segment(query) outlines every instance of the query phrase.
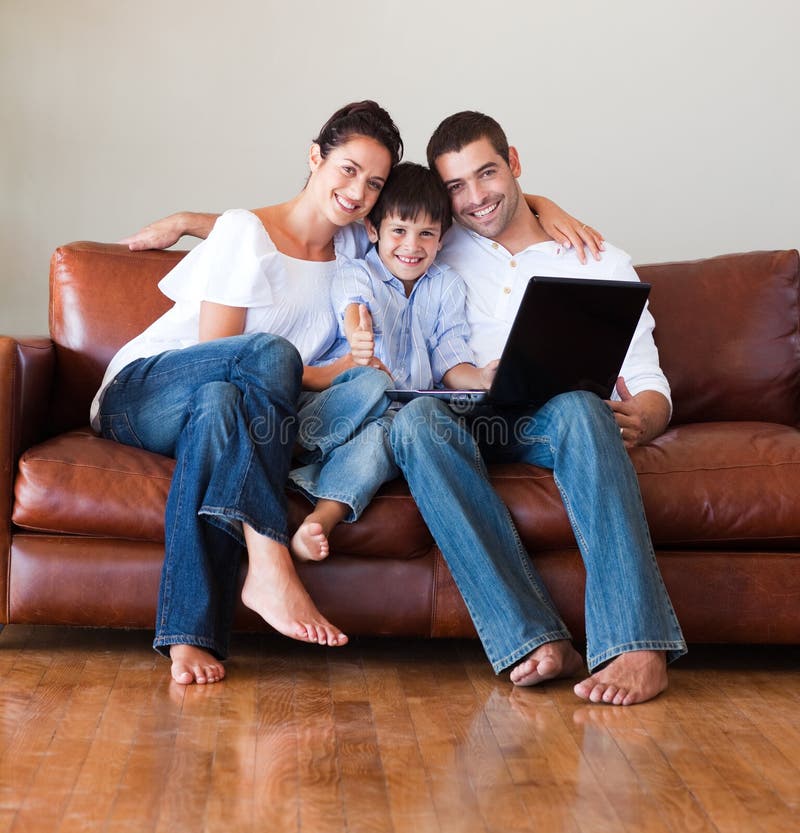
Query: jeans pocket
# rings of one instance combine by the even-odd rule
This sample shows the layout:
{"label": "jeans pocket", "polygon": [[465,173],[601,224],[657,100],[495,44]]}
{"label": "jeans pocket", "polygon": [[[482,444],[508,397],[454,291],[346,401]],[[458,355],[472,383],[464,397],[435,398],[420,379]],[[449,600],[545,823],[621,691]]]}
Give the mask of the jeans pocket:
{"label": "jeans pocket", "polygon": [[126,413],[106,414],[100,413],[100,423],[101,433],[104,438],[110,439],[126,445],[138,448],[144,448],[143,444],[136,433],[131,426]]}

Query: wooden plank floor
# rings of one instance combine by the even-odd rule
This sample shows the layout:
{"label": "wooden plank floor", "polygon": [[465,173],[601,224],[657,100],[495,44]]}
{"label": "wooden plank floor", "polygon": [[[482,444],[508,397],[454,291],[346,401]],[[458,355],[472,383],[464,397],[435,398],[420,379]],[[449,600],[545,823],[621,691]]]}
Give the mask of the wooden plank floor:
{"label": "wooden plank floor", "polygon": [[473,833],[527,831],[555,833],[731,831],[757,833],[795,830],[800,809],[800,650],[796,647],[696,647],[672,669],[670,690],[654,702],[626,709],[582,704],[564,681],[539,689],[519,690],[492,674],[477,642],[356,640],[345,649],[321,649],[260,635],[237,635],[225,683],[184,688],[169,683],[167,662],[152,653],[149,633],[8,626],[0,636],[0,833],[197,832],[322,833]]}

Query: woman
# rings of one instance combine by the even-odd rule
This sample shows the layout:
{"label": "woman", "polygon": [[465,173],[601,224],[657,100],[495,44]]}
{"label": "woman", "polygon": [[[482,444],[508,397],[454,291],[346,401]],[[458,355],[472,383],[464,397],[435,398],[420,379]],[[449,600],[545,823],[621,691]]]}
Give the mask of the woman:
{"label": "woman", "polygon": [[[93,424],[107,437],[177,458],[166,510],[166,540],[154,647],[172,658],[172,677],[181,684],[222,680],[237,586],[240,544],[247,547],[249,565],[241,599],[278,631],[295,639],[336,646],[345,644],[348,637],[320,614],[298,578],[289,553],[284,491],[296,429],[296,402],[302,387],[321,390],[354,364],[349,356],[325,367],[303,367],[324,352],[336,332],[327,288],[339,249],[355,255],[355,235],[346,228],[369,211],[403,148],[399,134],[388,114],[373,102],[362,102],[339,109],[323,127],[309,154],[310,175],[304,191],[288,202],[252,211],[226,211],[209,235],[159,285],[175,306],[113,358],[93,406]],[[387,384],[382,380],[367,389],[376,393],[348,398],[362,409],[349,417],[358,425]],[[379,370],[359,367],[357,378],[365,378],[385,377]]]}
{"label": "woman", "polygon": [[[113,358],[92,410],[103,435],[177,458],[167,505],[165,551],[154,646],[172,659],[172,676],[179,684],[215,682],[222,679],[237,586],[239,543],[246,545],[249,563],[241,600],[278,631],[292,638],[336,646],[345,644],[348,638],[319,612],[296,575],[289,552],[284,492],[296,430],[296,401],[301,389],[324,390],[334,381],[361,386],[359,395],[341,397],[345,403],[359,403],[360,412],[346,414],[354,428],[383,405],[384,373],[370,368],[356,368],[349,355],[328,366],[308,366],[323,353],[334,332],[327,289],[337,254],[362,255],[367,239],[357,221],[366,216],[403,149],[399,134],[389,115],[371,100],[343,107],[324,126],[309,153],[310,176],[304,189],[291,201],[253,211],[235,210],[220,216],[178,214],[152,225],[126,241],[132,249],[170,246],[184,233],[209,234],[159,285],[176,306]],[[556,219],[569,224],[570,219],[556,209]]]}

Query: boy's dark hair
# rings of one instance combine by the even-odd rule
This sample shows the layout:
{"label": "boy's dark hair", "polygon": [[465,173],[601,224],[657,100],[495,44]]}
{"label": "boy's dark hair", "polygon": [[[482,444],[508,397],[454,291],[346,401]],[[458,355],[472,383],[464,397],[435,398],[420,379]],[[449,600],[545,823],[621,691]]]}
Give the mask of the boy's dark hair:
{"label": "boy's dark hair", "polygon": [[354,135],[366,136],[377,141],[390,152],[392,167],[402,159],[403,145],[399,131],[388,112],[370,99],[346,105],[335,112],[323,126],[314,142],[319,145],[322,158],[326,158],[332,149],[345,143]]}
{"label": "boy's dark hair", "polygon": [[443,120],[435,130],[427,144],[427,158],[429,167],[435,171],[435,162],[442,154],[459,151],[467,145],[484,138],[488,139],[497,153],[509,164],[509,145],[505,133],[497,121],[482,113],[474,111],[462,111]]}
{"label": "boy's dark hair", "polygon": [[375,229],[379,231],[382,220],[388,215],[398,216],[402,220],[414,222],[421,212],[429,215],[432,221],[440,223],[442,235],[451,226],[452,220],[449,196],[440,178],[426,167],[415,163],[404,162],[393,168],[373,207],[368,216]]}

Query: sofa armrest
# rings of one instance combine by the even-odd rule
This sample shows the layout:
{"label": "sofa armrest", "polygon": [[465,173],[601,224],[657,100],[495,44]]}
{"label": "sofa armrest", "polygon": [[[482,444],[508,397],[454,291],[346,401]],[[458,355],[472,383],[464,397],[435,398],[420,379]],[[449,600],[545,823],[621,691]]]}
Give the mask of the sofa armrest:
{"label": "sofa armrest", "polygon": [[46,430],[46,419],[54,380],[55,354],[53,342],[47,337],[18,338],[0,335],[0,507],[0,623],[8,622],[8,589],[6,585],[11,541],[14,480],[18,460],[23,451],[43,438]]}
{"label": "sofa armrest", "polygon": [[4,404],[3,412],[0,416],[0,460],[8,457],[15,463],[22,451],[45,438],[47,417],[54,380],[55,356],[54,344],[49,337],[18,337],[0,336],[0,399]]}

